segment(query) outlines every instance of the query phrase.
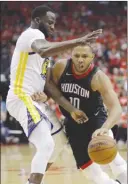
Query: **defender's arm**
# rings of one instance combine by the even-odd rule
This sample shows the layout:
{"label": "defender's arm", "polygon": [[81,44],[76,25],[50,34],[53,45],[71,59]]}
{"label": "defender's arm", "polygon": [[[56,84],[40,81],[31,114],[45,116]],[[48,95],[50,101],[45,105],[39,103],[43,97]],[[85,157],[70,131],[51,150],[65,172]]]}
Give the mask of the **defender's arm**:
{"label": "defender's arm", "polygon": [[70,49],[80,44],[86,44],[88,42],[94,41],[97,37],[98,36],[102,33],[102,29],[100,29],[95,31],[94,31],[80,38],[66,41],[60,42],[50,42],[43,39],[38,39],[34,41],[33,42],[31,46],[31,47],[33,51],[38,53],[42,57],[50,57],[55,55],[63,51],[63,52],[68,49]]}

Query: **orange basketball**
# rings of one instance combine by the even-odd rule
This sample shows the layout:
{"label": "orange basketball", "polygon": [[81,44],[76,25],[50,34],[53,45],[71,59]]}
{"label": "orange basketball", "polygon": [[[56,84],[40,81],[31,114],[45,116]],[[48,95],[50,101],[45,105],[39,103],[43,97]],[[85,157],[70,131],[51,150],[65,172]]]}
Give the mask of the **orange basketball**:
{"label": "orange basketball", "polygon": [[90,157],[92,161],[96,162],[98,164],[107,164],[111,162],[115,157],[117,153],[117,148],[116,141],[112,138],[110,136],[102,135],[103,136],[98,136],[92,139],[89,144],[88,147],[88,151],[89,157]]}

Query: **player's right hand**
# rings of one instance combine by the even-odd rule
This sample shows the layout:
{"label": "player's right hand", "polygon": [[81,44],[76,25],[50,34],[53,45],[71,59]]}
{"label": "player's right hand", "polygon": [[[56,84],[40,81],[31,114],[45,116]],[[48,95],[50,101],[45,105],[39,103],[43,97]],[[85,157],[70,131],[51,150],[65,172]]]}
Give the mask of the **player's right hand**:
{"label": "player's right hand", "polygon": [[102,29],[98,29],[98,30],[92,32],[78,39],[81,39],[79,40],[81,44],[84,44],[94,42],[102,32]]}
{"label": "player's right hand", "polygon": [[95,130],[96,131],[92,134],[92,138],[103,135],[109,135],[109,129],[105,128],[100,127],[102,128]]}
{"label": "player's right hand", "polygon": [[88,118],[84,112],[80,110],[76,109],[70,113],[72,118],[79,124],[80,124],[84,123],[88,121]]}

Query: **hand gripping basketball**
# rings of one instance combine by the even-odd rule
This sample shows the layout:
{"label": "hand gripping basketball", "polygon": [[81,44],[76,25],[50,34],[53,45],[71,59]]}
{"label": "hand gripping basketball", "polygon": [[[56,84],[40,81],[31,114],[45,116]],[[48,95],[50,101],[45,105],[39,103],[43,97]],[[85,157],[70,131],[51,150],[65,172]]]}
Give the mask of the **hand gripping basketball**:
{"label": "hand gripping basketball", "polygon": [[99,128],[101,129],[97,129],[92,135],[92,138],[103,135],[108,135],[109,133],[109,129],[105,128]]}

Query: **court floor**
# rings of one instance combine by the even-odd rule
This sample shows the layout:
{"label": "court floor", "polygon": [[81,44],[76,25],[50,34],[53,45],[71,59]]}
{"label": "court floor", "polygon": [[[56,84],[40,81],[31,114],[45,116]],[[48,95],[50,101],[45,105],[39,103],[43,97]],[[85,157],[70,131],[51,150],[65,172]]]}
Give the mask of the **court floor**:
{"label": "court floor", "polygon": [[[1,184],[26,184],[27,179],[30,171],[30,163],[35,151],[31,145],[14,145],[12,146],[1,146]],[[86,180],[88,179],[86,178],[82,174],[82,172],[77,170],[75,164],[75,162],[72,156],[72,152],[68,146],[66,146],[63,152],[59,157],[56,162],[51,167],[47,173],[45,177],[45,184],[92,184]],[[126,152],[121,152],[121,154],[126,160],[127,155]],[[111,174],[108,169],[107,171],[111,176]]]}

